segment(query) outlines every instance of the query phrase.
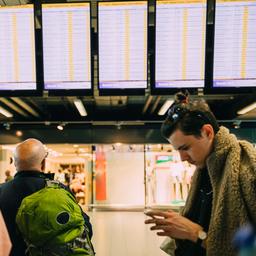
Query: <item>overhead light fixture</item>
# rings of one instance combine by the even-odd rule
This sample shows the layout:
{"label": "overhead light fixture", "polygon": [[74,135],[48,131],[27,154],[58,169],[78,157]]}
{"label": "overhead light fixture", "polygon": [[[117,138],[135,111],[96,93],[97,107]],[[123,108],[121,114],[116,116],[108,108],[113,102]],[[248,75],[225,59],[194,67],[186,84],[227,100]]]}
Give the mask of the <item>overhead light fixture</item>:
{"label": "overhead light fixture", "polygon": [[241,124],[241,120],[236,120],[233,122],[233,126],[235,129],[239,129]]}
{"label": "overhead light fixture", "polygon": [[0,113],[6,117],[10,118],[13,117],[13,114],[8,111],[2,107],[0,105]]}
{"label": "overhead light fixture", "polygon": [[64,131],[64,124],[59,124],[57,127],[57,129],[62,131],[63,129]]}
{"label": "overhead light fixture", "polygon": [[87,116],[87,112],[81,100],[80,99],[76,99],[75,98],[74,103],[78,111],[81,116]]}
{"label": "overhead light fixture", "polygon": [[165,115],[165,114],[170,107],[174,102],[174,100],[166,100],[162,107],[160,109],[158,113],[158,115]]}
{"label": "overhead light fixture", "polygon": [[122,126],[121,128],[122,122],[117,122],[116,124],[116,128],[119,130],[122,128]]}
{"label": "overhead light fixture", "polygon": [[237,112],[238,115],[242,115],[256,108],[256,102],[253,103],[245,107]]}
{"label": "overhead light fixture", "polygon": [[23,134],[23,132],[19,130],[16,131],[16,136],[19,137],[21,137]]}
{"label": "overhead light fixture", "polygon": [[3,126],[4,126],[6,130],[10,130],[11,128],[11,127],[10,123],[4,123]]}

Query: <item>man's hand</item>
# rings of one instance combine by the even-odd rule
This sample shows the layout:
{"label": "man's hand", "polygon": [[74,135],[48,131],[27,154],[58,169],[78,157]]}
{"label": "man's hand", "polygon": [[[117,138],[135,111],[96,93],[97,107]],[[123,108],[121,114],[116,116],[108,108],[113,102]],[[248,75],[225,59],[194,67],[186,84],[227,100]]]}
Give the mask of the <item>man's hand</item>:
{"label": "man's hand", "polygon": [[152,218],[147,220],[146,219],[145,224],[156,224],[150,228],[152,229],[150,230],[162,230],[159,232],[157,232],[157,235],[162,236],[168,236],[172,238],[181,239],[185,239],[190,240],[194,242],[196,242],[198,238],[198,231],[203,229],[201,226],[180,215],[176,212],[172,211],[150,211],[144,214]]}

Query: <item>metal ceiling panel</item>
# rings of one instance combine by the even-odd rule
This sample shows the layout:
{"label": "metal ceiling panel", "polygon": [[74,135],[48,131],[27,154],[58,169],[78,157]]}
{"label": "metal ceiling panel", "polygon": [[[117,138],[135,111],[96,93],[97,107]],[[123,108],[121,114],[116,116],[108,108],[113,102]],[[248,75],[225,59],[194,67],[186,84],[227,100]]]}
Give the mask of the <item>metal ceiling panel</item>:
{"label": "metal ceiling panel", "polygon": [[30,3],[33,1],[27,0],[0,0],[0,5],[3,6],[8,6],[21,5]]}

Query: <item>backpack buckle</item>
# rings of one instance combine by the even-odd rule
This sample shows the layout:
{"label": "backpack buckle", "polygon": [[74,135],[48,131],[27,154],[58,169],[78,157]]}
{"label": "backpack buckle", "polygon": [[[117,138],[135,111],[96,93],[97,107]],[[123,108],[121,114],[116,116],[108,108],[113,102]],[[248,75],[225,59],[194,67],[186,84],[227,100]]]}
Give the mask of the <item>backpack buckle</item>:
{"label": "backpack buckle", "polygon": [[56,187],[59,187],[60,185],[59,181],[46,179],[46,186],[49,187],[54,187],[52,188]]}

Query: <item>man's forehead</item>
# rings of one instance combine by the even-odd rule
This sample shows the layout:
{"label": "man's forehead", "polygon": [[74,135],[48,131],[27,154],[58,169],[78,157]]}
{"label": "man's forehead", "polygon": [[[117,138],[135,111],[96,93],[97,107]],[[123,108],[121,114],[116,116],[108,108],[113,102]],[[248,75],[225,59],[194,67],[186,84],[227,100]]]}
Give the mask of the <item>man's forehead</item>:
{"label": "man's forehead", "polygon": [[177,150],[181,149],[185,147],[189,144],[190,144],[192,139],[193,135],[186,135],[179,130],[177,130],[168,138],[168,142]]}
{"label": "man's forehead", "polygon": [[176,130],[172,133],[168,139],[168,141],[172,144],[174,143],[172,142],[180,141],[184,141],[182,140],[186,139],[187,136],[186,135],[185,136],[183,132],[178,129]]}

